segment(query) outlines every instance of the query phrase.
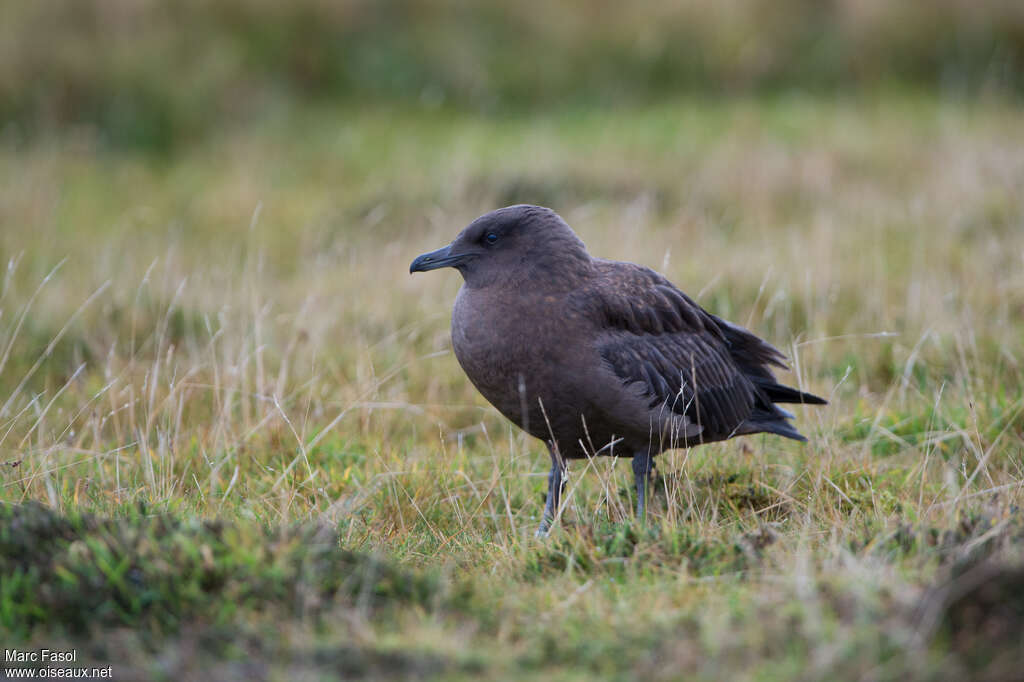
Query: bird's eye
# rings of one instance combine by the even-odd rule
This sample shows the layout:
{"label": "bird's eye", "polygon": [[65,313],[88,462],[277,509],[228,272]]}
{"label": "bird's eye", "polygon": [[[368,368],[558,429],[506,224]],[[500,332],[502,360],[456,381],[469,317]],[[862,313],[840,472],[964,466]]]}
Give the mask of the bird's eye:
{"label": "bird's eye", "polygon": [[485,235],[485,240],[490,244],[495,244],[498,240],[498,235],[492,232]]}

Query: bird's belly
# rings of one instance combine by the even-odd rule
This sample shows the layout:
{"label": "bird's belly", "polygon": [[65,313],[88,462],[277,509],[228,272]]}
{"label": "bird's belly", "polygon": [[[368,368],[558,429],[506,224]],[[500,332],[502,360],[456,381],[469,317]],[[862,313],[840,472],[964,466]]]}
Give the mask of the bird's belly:
{"label": "bird's belly", "polygon": [[528,433],[544,441],[556,443],[562,456],[571,459],[600,455],[631,456],[638,451],[659,451],[691,444],[686,438],[666,431],[671,425],[660,412],[650,412],[649,399],[622,387],[621,380],[610,372],[603,376],[602,359],[592,348],[563,337],[555,330],[532,326],[528,332],[493,319],[490,324],[473,325],[453,324],[452,336],[455,355],[474,386],[503,415]]}

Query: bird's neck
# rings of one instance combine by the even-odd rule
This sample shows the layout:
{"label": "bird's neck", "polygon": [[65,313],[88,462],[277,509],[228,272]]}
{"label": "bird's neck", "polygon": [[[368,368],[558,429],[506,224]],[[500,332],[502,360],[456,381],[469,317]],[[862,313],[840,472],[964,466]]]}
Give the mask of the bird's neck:
{"label": "bird's neck", "polygon": [[516,292],[519,296],[528,298],[532,295],[548,295],[563,294],[585,285],[593,275],[593,266],[590,257],[584,254],[585,258],[545,257],[536,257],[522,263],[521,267],[502,271],[498,270],[476,276],[465,276],[464,288],[482,293],[493,294],[497,292],[508,293]]}

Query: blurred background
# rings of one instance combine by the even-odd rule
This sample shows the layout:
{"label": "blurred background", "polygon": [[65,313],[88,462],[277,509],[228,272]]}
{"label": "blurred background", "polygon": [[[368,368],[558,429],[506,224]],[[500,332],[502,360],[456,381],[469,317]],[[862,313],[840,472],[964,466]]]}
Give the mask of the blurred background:
{"label": "blurred background", "polygon": [[337,1],[307,0],[285,3],[256,0],[159,2],[152,0],[6,2],[0,12],[0,115],[7,139],[26,140],[70,127],[107,147],[166,153],[217,131],[311,105],[334,104],[352,106],[385,103],[400,107],[460,110],[494,117],[570,107],[638,106],[684,93],[713,97],[793,91],[842,94],[882,87],[932,91],[946,96],[975,98],[992,92],[1019,95],[1024,84],[1024,8],[1013,0],[938,0],[926,3],[897,3],[884,0],[802,0],[650,1],[630,6],[599,0],[576,0],[567,3],[439,0]]}

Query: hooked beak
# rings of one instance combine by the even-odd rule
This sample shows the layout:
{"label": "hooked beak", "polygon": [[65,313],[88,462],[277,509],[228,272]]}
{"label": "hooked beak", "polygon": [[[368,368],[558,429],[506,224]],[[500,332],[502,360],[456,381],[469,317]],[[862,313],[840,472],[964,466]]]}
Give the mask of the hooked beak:
{"label": "hooked beak", "polygon": [[456,267],[470,258],[470,254],[452,254],[450,245],[438,249],[418,256],[410,265],[409,271],[410,273],[427,271],[447,267]]}

